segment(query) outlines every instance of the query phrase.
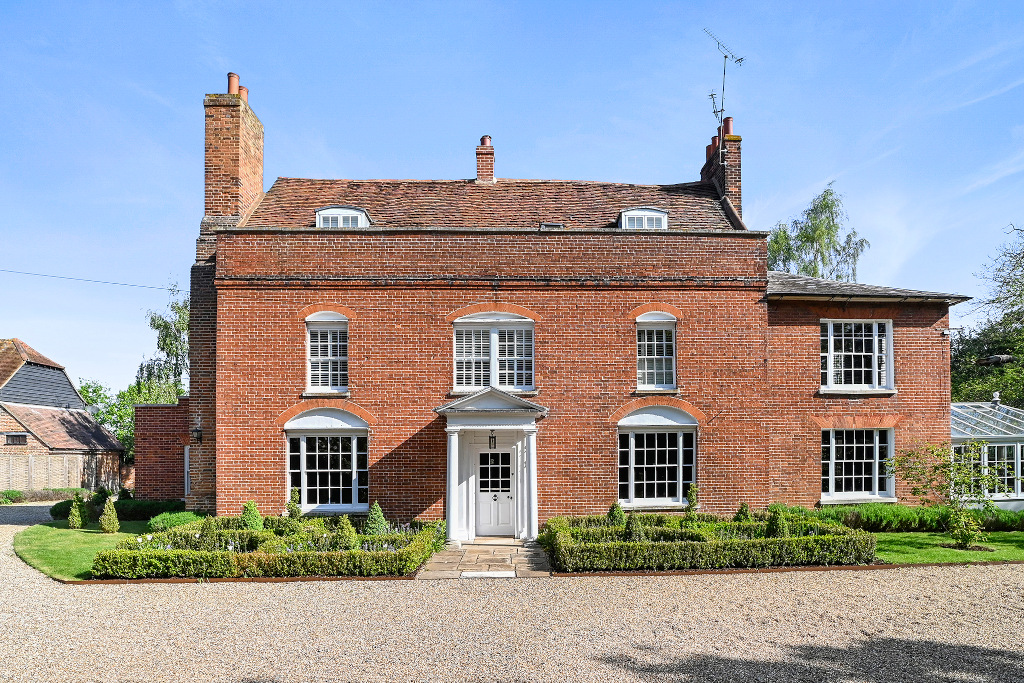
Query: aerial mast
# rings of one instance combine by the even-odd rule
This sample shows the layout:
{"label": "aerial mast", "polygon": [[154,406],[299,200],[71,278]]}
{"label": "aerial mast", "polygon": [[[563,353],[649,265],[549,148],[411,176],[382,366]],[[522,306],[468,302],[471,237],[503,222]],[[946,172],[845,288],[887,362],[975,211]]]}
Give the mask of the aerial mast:
{"label": "aerial mast", "polygon": [[736,55],[714,34],[708,29],[704,27],[704,31],[716,44],[723,57],[723,67],[722,86],[720,96],[713,91],[709,95],[712,102],[713,112],[719,125],[719,142],[718,146],[719,162],[722,166],[726,164],[724,156],[725,147],[724,130],[723,126],[725,107],[725,90],[727,65],[731,61],[738,67],[742,65],[744,58]]}

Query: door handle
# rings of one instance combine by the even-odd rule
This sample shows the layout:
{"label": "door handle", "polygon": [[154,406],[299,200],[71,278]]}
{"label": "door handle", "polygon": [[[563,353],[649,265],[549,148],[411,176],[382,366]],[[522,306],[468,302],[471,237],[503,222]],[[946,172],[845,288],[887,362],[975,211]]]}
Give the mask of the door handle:
{"label": "door handle", "polygon": [[492,501],[497,501],[498,497],[497,494],[494,494],[492,497]]}
{"label": "door handle", "polygon": [[514,498],[510,495],[509,495],[506,497],[510,500],[511,500]]}

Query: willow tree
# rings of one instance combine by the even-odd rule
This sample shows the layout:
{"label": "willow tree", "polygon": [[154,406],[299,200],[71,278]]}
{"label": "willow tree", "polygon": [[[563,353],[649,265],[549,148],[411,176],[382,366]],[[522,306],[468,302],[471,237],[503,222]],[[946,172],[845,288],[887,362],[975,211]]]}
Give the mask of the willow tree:
{"label": "willow tree", "polygon": [[780,221],[772,230],[768,243],[768,269],[832,280],[856,282],[858,259],[870,245],[867,240],[859,237],[855,229],[843,227],[848,217],[843,208],[842,198],[829,183],[802,213],[800,217],[792,219],[789,224]]}

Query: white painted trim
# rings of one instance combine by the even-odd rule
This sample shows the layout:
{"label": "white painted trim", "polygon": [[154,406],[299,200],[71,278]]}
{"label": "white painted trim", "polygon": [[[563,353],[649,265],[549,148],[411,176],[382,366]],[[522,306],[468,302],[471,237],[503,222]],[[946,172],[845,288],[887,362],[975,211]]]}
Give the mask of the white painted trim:
{"label": "white painted trim", "polygon": [[288,420],[283,427],[284,431],[321,432],[319,431],[346,432],[357,431],[366,432],[370,425],[359,416],[339,408],[315,408],[303,412]]}
{"label": "white painted trim", "polygon": [[347,322],[348,318],[342,314],[332,311],[316,311],[305,318],[306,323],[315,322]]}
{"label": "white painted trim", "polygon": [[185,446],[183,455],[184,465],[183,470],[184,468],[183,488],[185,496],[189,496],[191,493],[190,460],[190,446]]}
{"label": "white painted trim", "polygon": [[[840,319],[824,318],[819,320],[819,325],[828,325],[828,349],[824,354],[826,358],[826,374],[829,384],[820,384],[819,394],[843,394],[884,395],[895,394],[895,355],[893,342],[894,328],[892,319]],[[863,323],[875,325],[883,322],[886,326],[886,344],[887,384],[883,385],[845,384],[833,384],[832,380],[834,375],[832,343],[833,338],[832,327],[833,323]],[[875,378],[878,379],[877,356],[877,349],[872,355],[872,366]],[[877,339],[878,335],[874,331],[872,339]],[[819,350],[819,358],[823,355]]]}
{"label": "white painted trim", "polygon": [[[363,228],[370,226],[371,221],[367,212],[363,209],[352,206],[333,205],[316,210],[316,225],[319,229],[325,227],[324,217],[338,217],[338,226],[325,226],[331,229],[349,229],[355,227]],[[356,225],[342,225],[344,217],[356,217]]]}
{"label": "white painted trim", "polygon": [[638,315],[635,322],[639,323],[675,323],[678,319],[673,315],[669,313],[660,311],[654,311]]}
{"label": "white painted trim", "polygon": [[[668,211],[654,207],[634,207],[620,211],[619,218],[619,228],[629,230],[668,230]],[[643,227],[628,227],[628,218],[643,218]],[[658,227],[647,227],[648,217],[657,217],[661,218],[661,225]]]}

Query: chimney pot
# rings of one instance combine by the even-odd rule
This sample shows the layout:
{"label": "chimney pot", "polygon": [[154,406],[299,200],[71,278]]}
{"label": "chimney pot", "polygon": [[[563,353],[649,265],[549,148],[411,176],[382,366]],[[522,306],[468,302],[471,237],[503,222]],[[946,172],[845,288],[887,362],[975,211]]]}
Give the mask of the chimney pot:
{"label": "chimney pot", "polygon": [[481,137],[480,141],[480,145],[483,146],[491,146],[491,136],[487,135],[485,135]]}
{"label": "chimney pot", "polygon": [[710,160],[712,156],[714,149],[714,145],[710,144],[706,146],[706,160]]}
{"label": "chimney pot", "polygon": [[230,72],[227,74],[228,78],[228,94],[239,94],[239,76],[233,72]]}
{"label": "chimney pot", "polygon": [[239,86],[238,91],[239,96],[244,102],[248,103],[248,88],[243,86]]}
{"label": "chimney pot", "polygon": [[712,136],[712,140],[711,145],[712,149],[717,149],[719,141],[719,136]]}
{"label": "chimney pot", "polygon": [[733,117],[725,117],[724,122],[724,135],[733,135]]}

